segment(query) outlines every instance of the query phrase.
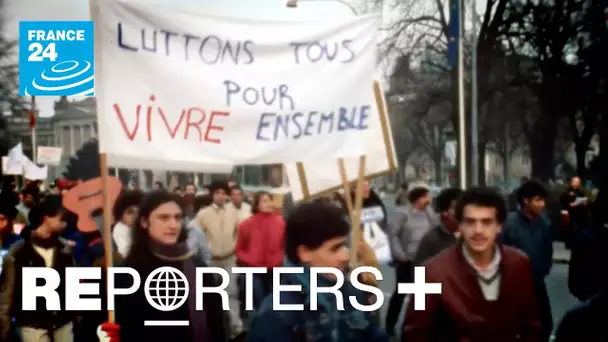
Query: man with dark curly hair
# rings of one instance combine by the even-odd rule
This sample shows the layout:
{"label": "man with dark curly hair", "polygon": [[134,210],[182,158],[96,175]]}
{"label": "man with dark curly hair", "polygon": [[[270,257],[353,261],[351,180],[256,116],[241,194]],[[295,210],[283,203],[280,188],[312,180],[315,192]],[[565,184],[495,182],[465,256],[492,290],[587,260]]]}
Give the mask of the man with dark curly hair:
{"label": "man with dark curly hair", "polygon": [[[350,231],[350,224],[341,209],[334,205],[325,201],[314,201],[296,206],[286,221],[285,232],[285,257],[284,267],[301,267],[300,273],[282,273],[280,279],[281,285],[301,286],[302,291],[282,291],[277,298],[271,294],[267,296],[255,316],[248,335],[248,342],[328,341],[343,342],[388,342],[387,336],[379,330],[372,320],[370,313],[356,309],[349,298],[356,297],[358,303],[363,304],[363,293],[346,280],[339,290],[342,295],[338,296],[331,292],[315,293],[311,290],[312,281],[310,277],[316,277],[316,283],[320,287],[330,287],[336,284],[337,276],[331,273],[314,274],[310,267],[331,267],[344,272],[349,261],[349,251],[347,247],[347,241]],[[298,311],[273,310],[273,306],[278,304],[301,304],[304,310]],[[311,296],[315,296],[318,303],[318,310],[311,308]]]}
{"label": "man with dark curly hair", "polygon": [[230,300],[230,324],[231,338],[237,338],[243,335],[244,327],[239,311],[238,286],[237,275],[232,273],[232,268],[236,266],[235,248],[239,221],[238,213],[234,207],[226,205],[229,199],[228,195],[229,191],[228,184],[222,181],[216,181],[209,184],[210,193],[212,200],[212,204],[202,209],[197,213],[195,218],[197,226],[203,229],[208,240],[212,256],[212,265],[226,270],[231,276],[230,282],[227,288]]}
{"label": "man with dark curly hair", "polygon": [[[535,288],[530,261],[524,253],[514,248],[496,243],[507,214],[505,201],[498,192],[485,188],[473,188],[465,191],[456,204],[455,213],[461,235],[461,242],[427,261],[423,270],[425,278],[416,280],[428,283],[441,283],[441,294],[418,294],[410,301],[404,324],[402,340],[410,342],[449,341],[502,341],[539,342],[540,326]],[[425,308],[419,308],[416,304],[420,295],[424,296]]]}

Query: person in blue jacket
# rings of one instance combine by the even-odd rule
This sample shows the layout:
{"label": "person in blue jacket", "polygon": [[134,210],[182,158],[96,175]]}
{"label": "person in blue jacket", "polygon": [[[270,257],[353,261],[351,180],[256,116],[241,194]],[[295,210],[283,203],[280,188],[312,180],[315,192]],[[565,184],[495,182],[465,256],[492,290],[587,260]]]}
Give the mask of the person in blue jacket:
{"label": "person in blue jacket", "polygon": [[66,212],[64,216],[65,228],[62,233],[60,240],[65,244],[72,248],[72,252],[75,260],[80,260],[84,255],[88,247],[88,243],[79,230],[77,226],[77,217],[74,213]]}
{"label": "person in blue jacket", "polygon": [[553,326],[553,322],[550,304],[545,282],[545,278],[551,271],[553,260],[553,235],[551,225],[545,210],[545,203],[548,193],[542,184],[535,181],[529,181],[521,185],[517,192],[517,198],[519,206],[518,210],[509,214],[503,226],[503,231],[501,237],[501,242],[506,245],[514,247],[524,252],[530,260],[541,319],[541,341],[545,342],[549,340]]}
{"label": "person in blue jacket", "polygon": [[[304,311],[292,311],[274,310],[275,301],[272,294],[265,298],[259,310],[254,316],[247,338],[248,342],[281,342],[304,341],[335,342],[381,342],[388,341],[388,337],[373,323],[370,313],[358,310],[350,303],[350,296],[358,297],[358,303],[365,304],[362,291],[357,290],[347,279],[341,288],[342,298],[330,293],[318,293],[317,298],[318,305],[317,310],[311,310],[311,267],[332,267],[344,272],[349,260],[349,252],[347,246],[347,240],[350,230],[350,225],[339,208],[329,203],[316,201],[302,204],[294,208],[286,221],[285,234],[285,260],[284,267],[302,267],[304,272],[297,274],[281,274],[280,285],[301,285],[302,292],[281,292],[279,296],[280,304],[303,304]],[[331,287],[336,281],[334,274],[320,274],[317,279],[318,287]],[[343,305],[343,310],[338,310]]]}

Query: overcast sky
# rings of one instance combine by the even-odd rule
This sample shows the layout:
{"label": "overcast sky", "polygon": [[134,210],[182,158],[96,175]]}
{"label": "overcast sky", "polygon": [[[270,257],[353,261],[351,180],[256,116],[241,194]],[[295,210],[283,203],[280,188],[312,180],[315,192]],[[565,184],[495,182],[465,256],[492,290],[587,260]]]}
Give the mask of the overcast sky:
{"label": "overcast sky", "polygon": [[[347,17],[354,15],[344,4],[330,0],[322,0],[302,2],[297,9],[285,8],[285,0],[146,0],[146,3],[169,3],[178,8],[203,13],[212,13],[217,15],[264,19],[287,19],[298,20]],[[5,18],[5,31],[10,39],[18,39],[18,24],[20,20],[90,20],[88,1],[84,0],[4,0],[6,8],[1,11]],[[57,99],[53,97],[37,97],[36,100],[39,107],[41,116],[51,116],[53,112],[53,102]]]}

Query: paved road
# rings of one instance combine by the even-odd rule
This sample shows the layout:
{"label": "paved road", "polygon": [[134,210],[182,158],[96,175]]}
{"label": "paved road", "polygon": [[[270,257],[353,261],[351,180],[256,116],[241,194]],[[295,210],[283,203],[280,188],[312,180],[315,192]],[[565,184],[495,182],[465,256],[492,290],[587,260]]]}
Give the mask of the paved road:
{"label": "paved road", "polygon": [[[546,279],[546,282],[551,303],[554,320],[556,327],[566,311],[578,303],[578,300],[571,295],[568,290],[567,281],[568,268],[567,264],[561,264],[555,263],[551,272]],[[384,318],[388,305],[389,296],[394,289],[395,279],[395,274],[393,268],[388,266],[384,266],[380,268],[384,278],[379,284],[385,295],[385,302],[381,311],[382,319],[381,323],[384,323]],[[390,217],[395,210],[394,199],[391,194],[385,197],[385,204]],[[556,243],[555,246],[556,253],[563,253],[563,248],[561,243]]]}

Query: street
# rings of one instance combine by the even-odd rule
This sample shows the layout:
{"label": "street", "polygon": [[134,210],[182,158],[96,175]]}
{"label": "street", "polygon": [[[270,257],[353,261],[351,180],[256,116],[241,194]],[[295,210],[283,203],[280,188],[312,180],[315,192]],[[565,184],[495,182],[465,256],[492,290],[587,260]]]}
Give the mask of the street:
{"label": "street", "polygon": [[[569,253],[564,247],[562,242],[554,242],[554,264],[550,274],[546,279],[546,283],[551,303],[554,322],[554,329],[558,325],[560,320],[567,311],[580,302],[570,294],[567,283],[568,269],[567,260],[569,257]],[[384,324],[384,319],[388,306],[389,299],[394,289],[395,283],[395,273],[392,267],[388,266],[381,266],[380,269],[384,278],[380,283],[380,287],[385,295],[385,301],[381,310],[382,324]],[[384,197],[384,202],[386,206],[390,223],[391,216],[395,211],[394,196],[389,194]]]}

